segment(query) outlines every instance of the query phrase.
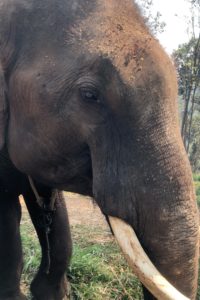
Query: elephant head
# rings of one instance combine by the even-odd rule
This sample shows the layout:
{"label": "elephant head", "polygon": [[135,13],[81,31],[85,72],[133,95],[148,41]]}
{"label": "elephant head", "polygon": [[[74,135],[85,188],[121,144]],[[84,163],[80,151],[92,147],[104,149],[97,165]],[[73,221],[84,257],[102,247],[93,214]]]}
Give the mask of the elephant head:
{"label": "elephant head", "polygon": [[[135,262],[131,262],[140,278],[153,295],[161,299],[187,299],[178,293],[175,288],[191,299],[195,299],[197,288],[198,256],[198,215],[195,200],[190,167],[181,139],[177,115],[177,92],[176,75],[172,63],[158,42],[151,35],[132,0],[97,0],[93,1],[69,0],[35,1],[17,1],[13,4],[1,33],[4,38],[1,43],[0,96],[1,113],[0,118],[0,141],[2,146],[5,141],[12,161],[19,170],[40,182],[53,187],[92,196],[99,206],[103,214],[109,217],[111,227],[119,240],[118,234],[122,229],[121,224],[114,217],[121,219],[131,226],[150,260],[164,277],[159,282],[158,273],[149,274],[150,266],[142,268],[137,256]],[[128,228],[124,230],[121,244],[133,244]],[[154,299],[146,289],[144,289],[145,299]],[[145,267],[148,259],[143,256],[142,260]],[[133,253],[137,254],[138,248],[133,245]],[[176,294],[165,292],[170,288]],[[129,249],[126,255],[130,261]],[[4,6],[8,10],[6,0]]]}

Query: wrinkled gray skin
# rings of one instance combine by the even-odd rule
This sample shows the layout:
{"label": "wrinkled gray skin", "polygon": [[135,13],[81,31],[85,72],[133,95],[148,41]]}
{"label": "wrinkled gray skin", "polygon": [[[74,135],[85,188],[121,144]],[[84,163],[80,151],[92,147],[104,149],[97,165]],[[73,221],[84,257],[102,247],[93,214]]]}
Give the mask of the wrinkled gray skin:
{"label": "wrinkled gray skin", "polygon": [[[91,0],[0,0],[0,143],[1,147],[0,158],[1,169],[0,176],[0,300],[21,300],[25,297],[20,293],[19,284],[22,263],[21,245],[19,237],[20,208],[17,195],[23,194],[39,237],[43,252],[42,264],[31,288],[36,300],[61,300],[66,292],[64,273],[71,255],[71,242],[64,202],[58,192],[52,191],[56,188],[93,196],[104,214],[118,217],[129,223],[135,230],[139,239],[147,253],[159,270],[174,286],[191,299],[195,299],[197,288],[198,254],[198,220],[190,169],[182,143],[178,127],[176,101],[176,79],[173,67],[169,59],[156,41],[152,38],[132,2],[128,0]],[[56,204],[50,236],[51,258],[50,274],[43,273],[46,260],[45,232],[38,224],[38,219],[41,212],[25,175],[31,175],[41,195],[48,200],[54,195]],[[144,289],[145,300],[155,299]]]}

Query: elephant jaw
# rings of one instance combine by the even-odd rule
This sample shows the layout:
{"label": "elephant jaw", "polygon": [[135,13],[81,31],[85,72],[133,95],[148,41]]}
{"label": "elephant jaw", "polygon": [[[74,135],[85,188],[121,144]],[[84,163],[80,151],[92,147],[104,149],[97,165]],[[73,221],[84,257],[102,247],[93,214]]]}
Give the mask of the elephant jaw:
{"label": "elephant jaw", "polygon": [[109,216],[109,221],[116,239],[117,240],[122,251],[123,252],[128,263],[134,272],[146,288],[159,300],[190,300],[182,294],[175,288],[163,277],[152,263],[144,251],[132,227],[120,219],[113,217]]}

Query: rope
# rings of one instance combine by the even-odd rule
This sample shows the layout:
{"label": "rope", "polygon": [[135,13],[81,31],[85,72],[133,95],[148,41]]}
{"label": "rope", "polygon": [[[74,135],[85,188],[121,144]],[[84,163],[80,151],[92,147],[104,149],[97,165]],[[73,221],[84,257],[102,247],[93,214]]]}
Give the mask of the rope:
{"label": "rope", "polygon": [[50,253],[51,249],[50,247],[49,236],[51,229],[50,231],[50,226],[52,223],[52,214],[55,209],[55,205],[56,191],[53,191],[52,195],[48,204],[45,203],[45,199],[44,198],[40,196],[34,183],[31,177],[29,175],[28,178],[31,188],[36,199],[37,203],[42,210],[43,214],[42,219],[42,226],[40,223],[41,228],[43,228],[45,232],[46,248],[46,253],[45,258],[46,260],[44,269],[44,273],[48,275],[50,271],[51,260]]}

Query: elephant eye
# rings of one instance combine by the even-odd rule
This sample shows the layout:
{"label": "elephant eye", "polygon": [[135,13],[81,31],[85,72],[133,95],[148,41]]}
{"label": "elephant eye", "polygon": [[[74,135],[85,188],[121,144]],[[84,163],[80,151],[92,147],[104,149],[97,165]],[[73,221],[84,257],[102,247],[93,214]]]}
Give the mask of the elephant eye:
{"label": "elephant eye", "polygon": [[86,101],[84,102],[93,103],[100,103],[99,94],[97,90],[86,88],[80,88],[80,92],[82,100]]}

